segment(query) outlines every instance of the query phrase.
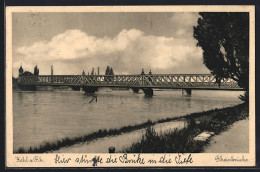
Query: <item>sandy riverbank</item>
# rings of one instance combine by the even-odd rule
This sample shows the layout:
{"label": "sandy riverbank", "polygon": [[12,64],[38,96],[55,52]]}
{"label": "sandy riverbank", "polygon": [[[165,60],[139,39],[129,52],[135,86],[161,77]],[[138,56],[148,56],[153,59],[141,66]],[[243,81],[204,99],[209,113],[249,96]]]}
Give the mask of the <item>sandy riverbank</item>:
{"label": "sandy riverbank", "polygon": [[205,148],[204,153],[248,153],[249,151],[249,119],[247,118],[248,119],[238,121],[233,124],[228,130],[213,137],[210,142],[208,146]]}
{"label": "sandy riverbank", "polygon": [[[116,152],[118,152],[130,146],[141,138],[142,134],[145,133],[145,128],[143,129],[137,130],[132,132],[126,133],[120,135],[101,138],[97,139],[93,141],[76,144],[72,146],[66,147],[64,147],[56,151],[51,152],[53,153],[104,153],[108,153],[108,150],[110,146],[112,146],[116,148]],[[185,123],[185,119],[180,119],[178,120],[169,122],[161,123],[154,125],[153,127],[157,133],[163,132],[177,128],[179,129],[184,127]]]}

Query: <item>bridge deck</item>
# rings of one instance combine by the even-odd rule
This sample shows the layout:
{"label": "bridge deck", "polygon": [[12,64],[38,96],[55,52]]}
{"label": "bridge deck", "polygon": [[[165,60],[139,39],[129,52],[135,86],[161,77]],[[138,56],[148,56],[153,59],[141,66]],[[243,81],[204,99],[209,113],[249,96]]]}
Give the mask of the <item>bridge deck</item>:
{"label": "bridge deck", "polygon": [[111,75],[113,76],[105,75],[56,75],[26,76],[22,76],[18,78],[18,85],[43,86],[80,86],[109,87],[127,87],[129,88],[134,87],[151,88],[174,89],[197,89],[220,90],[244,90],[238,86],[236,82],[230,79],[222,79],[220,86],[217,84],[215,79],[213,75],[203,74],[154,74],[152,75]]}

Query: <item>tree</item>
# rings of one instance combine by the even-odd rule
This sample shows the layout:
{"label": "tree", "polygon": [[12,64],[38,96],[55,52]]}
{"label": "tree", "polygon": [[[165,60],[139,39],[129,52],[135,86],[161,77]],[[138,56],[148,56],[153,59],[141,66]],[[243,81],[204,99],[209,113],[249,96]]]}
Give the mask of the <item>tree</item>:
{"label": "tree", "polygon": [[[112,67],[110,68],[108,65],[105,72],[105,75],[115,75],[114,74]],[[108,77],[105,76],[105,81],[112,81],[113,79],[113,77],[111,76],[106,76]]]}
{"label": "tree", "polygon": [[94,68],[92,68],[91,75],[94,75]]}
{"label": "tree", "polygon": [[[114,73],[112,67],[110,69],[109,75],[114,75]],[[110,81],[113,81],[114,79],[114,77],[112,76],[110,76]]]}
{"label": "tree", "polygon": [[109,75],[110,71],[110,67],[108,65],[105,72],[105,75]]}
{"label": "tree", "polygon": [[248,95],[249,87],[249,13],[243,12],[219,12],[217,13],[203,12],[198,14],[202,17],[198,19],[198,25],[194,28],[193,37],[198,40],[197,46],[201,47],[203,51],[203,62],[215,77],[217,82],[220,83],[223,78],[230,78],[237,82],[240,87],[244,88],[246,92],[245,96]]}
{"label": "tree", "polygon": [[114,75],[113,68],[111,66],[110,70],[109,75]]}
{"label": "tree", "polygon": [[39,74],[39,70],[37,66],[37,64],[34,69],[34,76],[38,76]]}

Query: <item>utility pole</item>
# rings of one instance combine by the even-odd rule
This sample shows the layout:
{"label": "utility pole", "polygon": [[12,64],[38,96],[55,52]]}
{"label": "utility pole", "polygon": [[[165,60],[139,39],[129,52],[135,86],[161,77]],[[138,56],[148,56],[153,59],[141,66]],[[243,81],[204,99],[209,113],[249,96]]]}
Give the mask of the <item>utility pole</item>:
{"label": "utility pole", "polygon": [[51,74],[53,77],[53,66],[51,64]]}
{"label": "utility pole", "polygon": [[51,64],[51,84],[53,81],[53,66]]}

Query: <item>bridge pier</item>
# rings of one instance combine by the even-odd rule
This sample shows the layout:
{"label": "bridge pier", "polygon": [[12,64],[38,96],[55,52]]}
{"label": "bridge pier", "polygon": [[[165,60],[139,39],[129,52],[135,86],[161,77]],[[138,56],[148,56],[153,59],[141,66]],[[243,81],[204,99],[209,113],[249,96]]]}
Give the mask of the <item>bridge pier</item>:
{"label": "bridge pier", "polygon": [[132,89],[134,93],[138,93],[139,92],[139,88],[137,87],[133,87],[130,89]]}
{"label": "bridge pier", "polygon": [[191,95],[192,91],[192,89],[183,89],[182,91],[182,95],[184,90],[185,90],[185,91],[187,95]]}
{"label": "bridge pier", "polygon": [[151,88],[142,88],[143,92],[144,92],[145,96],[153,96],[153,89]]}
{"label": "bridge pier", "polygon": [[80,86],[71,86],[72,90],[75,91],[80,91]]}
{"label": "bridge pier", "polygon": [[83,91],[84,89],[85,93],[96,93],[94,92],[98,91],[98,87],[92,86],[83,86]]}
{"label": "bridge pier", "polygon": [[36,86],[34,85],[22,85],[18,84],[18,86],[17,84],[18,88],[24,91],[36,91]]}

